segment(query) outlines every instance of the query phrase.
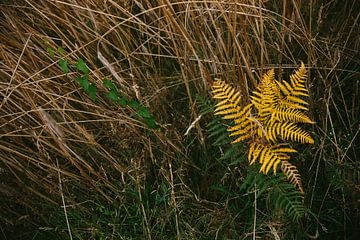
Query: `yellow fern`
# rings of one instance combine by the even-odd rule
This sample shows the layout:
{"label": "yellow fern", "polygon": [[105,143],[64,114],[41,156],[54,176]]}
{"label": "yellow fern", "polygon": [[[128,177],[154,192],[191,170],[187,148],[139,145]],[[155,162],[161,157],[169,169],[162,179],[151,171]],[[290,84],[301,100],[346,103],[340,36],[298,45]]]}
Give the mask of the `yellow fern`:
{"label": "yellow fern", "polygon": [[306,77],[306,69],[302,62],[301,67],[290,76],[290,83],[284,81],[280,82],[275,80],[274,70],[269,70],[262,78],[256,89],[250,98],[250,104],[244,104],[241,100],[241,94],[232,87],[221,80],[214,81],[212,88],[213,98],[221,101],[216,104],[215,115],[221,115],[223,119],[228,119],[233,121],[234,125],[228,128],[230,135],[236,137],[233,143],[247,140],[249,145],[248,160],[250,165],[258,161],[261,165],[260,172],[267,174],[272,168],[275,175],[278,166],[281,162],[282,170],[289,179],[289,181],[295,185],[302,191],[300,177],[295,167],[288,162],[290,158],[289,154],[297,151],[287,146],[287,141],[293,141],[303,143],[313,144],[314,140],[308,132],[300,128],[297,124],[302,123],[315,124],[306,114],[308,103],[301,98],[309,95],[305,85]]}
{"label": "yellow fern", "polygon": [[282,82],[276,81],[277,84],[283,96],[280,102],[280,105],[287,108],[294,109],[304,110],[308,110],[307,105],[309,104],[300,97],[307,97],[308,95],[308,91],[305,85],[305,83],[307,75],[305,67],[303,63],[301,63],[301,66],[294,74],[290,75],[290,83],[283,81]]}
{"label": "yellow fern", "polygon": [[237,139],[234,140],[233,143],[239,142],[247,139],[251,137],[251,133],[254,127],[250,117],[252,104],[249,104],[242,108],[240,107],[239,103],[241,99],[240,93],[235,91],[231,86],[219,80],[217,80],[213,85],[212,93],[214,94],[213,99],[222,99],[215,107],[215,115],[223,115],[223,119],[230,119],[234,121],[236,125],[227,130],[231,132],[230,136],[237,136]]}
{"label": "yellow fern", "polygon": [[277,108],[273,109],[272,116],[273,121],[279,121],[283,122],[287,121],[297,123],[306,123],[313,124],[314,122],[303,112],[297,109],[295,109],[288,107],[288,108],[281,106],[283,107],[275,107]]}
{"label": "yellow fern", "polygon": [[272,123],[267,125],[265,129],[266,135],[266,139],[271,142],[276,142],[279,136],[282,140],[289,140],[302,143],[308,143],[313,145],[314,141],[310,135],[310,134],[293,123],[289,122],[283,122],[285,123],[278,122],[274,122]]}
{"label": "yellow fern", "polygon": [[259,157],[259,163],[262,164],[261,169],[260,167],[260,172],[267,174],[272,167],[275,175],[276,173],[278,164],[282,161],[288,160],[290,157],[287,153],[297,152],[296,151],[296,150],[290,148],[286,148],[280,145],[270,146],[272,145],[266,145],[259,143],[253,142],[250,146],[248,154],[248,160],[251,166]]}

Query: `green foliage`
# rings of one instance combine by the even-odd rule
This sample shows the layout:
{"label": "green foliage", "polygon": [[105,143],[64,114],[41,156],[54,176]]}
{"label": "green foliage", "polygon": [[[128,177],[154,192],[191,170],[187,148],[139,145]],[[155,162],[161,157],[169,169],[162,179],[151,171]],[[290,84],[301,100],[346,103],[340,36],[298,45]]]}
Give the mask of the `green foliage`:
{"label": "green foliage", "polygon": [[67,60],[65,59],[60,59],[58,63],[60,68],[64,74],[68,74],[69,73],[69,69]]}
{"label": "green foliage", "polygon": [[97,88],[95,84],[93,82],[92,85],[91,83],[87,89],[84,89],[85,91],[93,101],[96,101],[96,94]]}
{"label": "green foliage", "polygon": [[124,107],[128,106],[134,110],[138,116],[142,118],[145,122],[149,128],[155,129],[158,128],[158,127],[155,120],[153,116],[150,112],[148,108],[143,105],[136,100],[129,100],[124,97],[125,96],[121,96],[117,89],[116,85],[108,79],[105,78],[103,81],[103,85],[109,90],[106,94],[106,95],[112,102],[121,106],[122,107]]}
{"label": "green foliage", "polygon": [[82,58],[79,58],[76,63],[75,66],[75,67],[77,71],[82,73],[85,74],[89,74],[89,72],[90,72],[88,67]]}
{"label": "green foliage", "polygon": [[[105,94],[108,99],[115,105],[119,105],[124,108],[128,106],[135,111],[136,115],[143,119],[147,126],[152,129],[156,129],[159,127],[156,122],[154,116],[150,112],[148,108],[136,100],[129,100],[125,97],[120,94],[117,87],[115,83],[105,77],[103,80],[103,86],[108,90]],[[95,83],[90,83],[89,78],[90,70],[86,63],[82,58],[78,58],[76,62],[73,66],[76,71],[79,75],[75,79],[75,80],[92,101],[96,102],[97,87]],[[62,57],[58,61],[59,67],[64,74],[68,74],[70,70],[69,67],[68,61]],[[55,57],[55,51],[51,46],[47,47],[47,51],[52,59],[56,58]],[[61,57],[65,51],[60,45],[57,49],[57,52]]]}
{"label": "green foliage", "polygon": [[[216,1],[168,1],[166,5],[161,1],[116,1],[121,6],[115,6],[112,1],[71,1],[71,5],[55,4],[51,1],[5,1],[1,5],[2,18],[0,56],[3,91],[1,132],[0,191],[0,237],[4,239],[69,239],[64,212],[67,208],[74,239],[358,239],[360,229],[359,182],[359,109],[358,12],[355,1],[317,1],[310,5],[303,1],[278,2],[272,1]],[[243,141],[232,145],[224,128],[235,127],[232,123],[216,121],[210,112],[202,111],[200,119],[193,107],[193,93],[205,91],[214,75],[236,84],[236,91],[240,90],[246,101],[256,83],[257,69],[275,68],[286,75],[296,59],[308,59],[312,74],[307,83],[312,87],[310,106],[288,94],[303,96],[304,91],[295,86],[297,81],[274,81],[284,99],[275,110],[274,118],[298,122],[300,126],[309,119],[300,111],[311,111],[312,119],[318,123],[312,130],[316,145],[301,148],[298,165],[307,191],[303,201],[315,212],[296,222],[290,221],[293,207],[285,202],[296,202],[290,197],[276,198],[293,190],[284,186],[278,187],[272,176],[261,176],[255,172],[261,168],[258,157],[249,169]],[[292,125],[272,122],[264,132],[254,133],[270,143],[288,138],[297,138]],[[148,99],[162,107],[156,109],[134,96],[136,92],[110,77],[115,72],[130,85],[133,80],[140,85],[142,99]],[[260,97],[261,91],[252,100],[261,110],[261,125],[272,117],[265,107],[276,98]],[[146,122],[152,112],[164,122],[162,134],[147,130]],[[39,106],[53,118],[63,132],[61,139],[49,135],[54,130]],[[297,173],[291,165],[286,165],[288,180],[297,183]],[[108,74],[110,85],[102,84],[101,74]],[[42,37],[50,40],[53,47],[41,43]],[[206,124],[210,122],[214,132],[206,131]],[[243,186],[243,182],[252,180],[256,184]],[[60,58],[67,61],[60,70]],[[95,14],[87,14],[86,9],[91,9]],[[58,174],[63,181],[59,188]],[[63,37],[62,48],[57,49]],[[62,196],[66,206],[61,206]],[[256,109],[252,116],[258,117]],[[301,144],[290,144],[295,148]]]}
{"label": "green foliage", "polygon": [[53,59],[55,58],[55,50],[51,47],[47,47],[47,51],[50,57]]}
{"label": "green foliage", "polygon": [[259,198],[266,194],[265,199],[266,198],[270,206],[274,209],[281,209],[285,212],[287,216],[295,222],[297,222],[302,218],[303,218],[307,210],[303,203],[303,199],[301,194],[293,185],[286,182],[286,178],[283,174],[275,175],[265,175],[257,173],[256,169],[253,168],[248,171],[248,174],[244,180],[240,188],[244,192],[248,193],[256,191],[256,197]]}
{"label": "green foliage", "polygon": [[86,75],[82,76],[77,76],[75,80],[84,90],[87,90],[88,89],[90,85],[89,83],[88,76]]}
{"label": "green foliage", "polygon": [[60,46],[58,46],[57,51],[60,55],[64,55],[63,54],[65,50]]}

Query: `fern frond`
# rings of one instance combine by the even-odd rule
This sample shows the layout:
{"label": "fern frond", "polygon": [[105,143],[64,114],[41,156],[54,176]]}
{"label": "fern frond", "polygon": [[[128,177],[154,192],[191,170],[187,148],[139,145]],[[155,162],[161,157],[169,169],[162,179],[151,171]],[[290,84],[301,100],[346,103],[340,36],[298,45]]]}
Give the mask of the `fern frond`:
{"label": "fern frond", "polygon": [[250,192],[254,191],[254,187],[257,191],[256,195],[257,199],[266,191],[270,189],[275,185],[279,184],[283,182],[281,178],[280,182],[278,177],[274,176],[269,177],[264,175],[259,175],[257,171],[248,170],[247,175],[241,185],[240,188],[241,191]]}
{"label": "fern frond", "polygon": [[[280,82],[275,80],[275,75],[273,69],[264,74],[261,80],[250,98],[250,104],[241,103],[241,94],[232,87],[221,80],[217,80],[213,83],[212,90],[213,98],[219,100],[215,107],[214,114],[219,115],[224,119],[232,120],[234,125],[226,129],[229,133],[228,137],[237,137],[231,143],[237,143],[245,140],[249,143],[248,159],[250,166],[258,161],[261,166],[259,171],[267,174],[272,168],[275,175],[278,165],[282,162],[286,161],[290,158],[289,154],[297,151],[288,147],[287,143],[280,144],[279,140],[313,144],[314,141],[310,134],[296,125],[298,123],[302,123],[315,124],[304,111],[308,110],[308,103],[301,98],[309,95],[305,85],[306,77],[306,70],[303,62],[300,68],[290,76],[290,83],[284,81]],[[288,174],[295,174],[292,168],[286,168]],[[222,139],[217,139],[217,143],[221,143]]]}
{"label": "fern frond", "polygon": [[296,109],[299,110],[308,111],[309,109],[304,105],[308,105],[307,104],[303,105],[305,104],[299,104],[298,102],[294,102],[286,99],[281,99],[279,102],[278,106],[282,108]]}
{"label": "fern frond", "polygon": [[282,107],[276,107],[273,112],[272,114],[272,118],[273,122],[275,120],[282,122],[289,121],[287,122],[300,123],[305,123],[314,124],[314,123],[306,114],[301,111],[295,109]]}
{"label": "fern frond", "polygon": [[205,115],[209,113],[212,113],[214,110],[213,104],[209,101],[209,99],[201,97],[202,96],[198,96],[200,95],[196,96],[196,101],[197,107],[199,111],[200,115],[204,116]]}
{"label": "fern frond", "polygon": [[268,121],[274,108],[277,104],[280,99],[280,93],[278,88],[275,82],[274,74],[274,70],[272,69],[267,72],[267,73],[263,75],[261,81],[257,87],[257,91],[254,91],[251,97],[251,102],[255,107],[258,113],[258,117],[260,121],[264,122],[264,123]]}
{"label": "fern frond", "polygon": [[307,70],[306,72],[305,66],[303,62],[301,62],[301,66],[300,67],[294,74],[290,75],[290,81],[292,86],[295,91],[296,92],[292,94],[299,93],[297,94],[301,95],[300,92],[301,92],[304,94],[308,94],[308,91],[306,87],[305,88],[305,83],[307,75]]}
{"label": "fern frond", "polygon": [[231,140],[227,131],[227,129],[221,122],[221,118],[215,118],[207,125],[207,129],[210,134],[208,137],[214,139],[212,145],[217,146],[219,146],[230,143],[232,141]]}
{"label": "fern frond", "polygon": [[235,92],[235,89],[221,80],[217,80],[215,83],[214,81],[212,93],[214,94],[213,98],[216,99],[222,99],[222,101],[221,101],[215,105],[215,115],[226,115],[222,118],[228,119],[232,119],[236,117],[229,117],[240,112],[240,108],[238,104],[240,103],[241,97],[239,92]]}
{"label": "fern frond", "polygon": [[283,209],[287,216],[295,222],[299,221],[304,215],[307,210],[303,203],[302,198],[302,194],[296,189],[294,185],[288,183],[283,175],[260,175],[253,171],[249,171],[246,177],[240,187],[240,190],[248,193],[257,190],[256,196],[258,200],[263,194],[265,192],[267,193],[266,197],[270,204],[275,207],[274,212],[278,208]]}
{"label": "fern frond", "polygon": [[215,115],[222,115],[222,119],[227,119],[234,120],[235,126],[228,129],[228,131],[233,132],[229,135],[238,137],[231,143],[236,143],[250,138],[252,137],[251,132],[253,132],[254,125],[249,117],[250,117],[252,108],[252,104],[248,104],[243,108],[239,106],[240,98],[240,93],[236,93],[234,88],[223,82],[219,80],[214,83],[213,88],[213,94],[216,94],[212,97],[223,100],[215,105]]}
{"label": "fern frond", "polygon": [[281,168],[282,171],[287,178],[289,182],[295,186],[302,194],[304,194],[304,190],[303,189],[300,175],[298,172],[297,168],[289,162],[287,161],[282,161]]}
{"label": "fern frond", "polygon": [[267,174],[270,170],[273,167],[274,175],[276,175],[277,167],[280,162],[286,160],[288,160],[290,157],[287,153],[297,152],[296,151],[290,148],[285,148],[280,145],[270,146],[259,143],[252,143],[249,149],[248,156],[248,160],[250,165],[254,164],[257,159],[262,166],[259,171],[260,172]]}
{"label": "fern frond", "polygon": [[230,106],[230,104],[227,105],[229,105],[227,109],[225,110],[217,111],[217,108],[215,111],[215,115],[224,115],[223,118],[224,119],[236,119],[234,120],[238,122],[237,123],[243,122],[246,117],[250,115],[252,105],[250,104],[249,104],[242,109],[241,108],[240,106]]}
{"label": "fern frond", "polygon": [[302,110],[308,110],[306,106],[308,105],[308,103],[300,98],[301,97],[307,97],[308,95],[308,91],[305,85],[307,74],[305,67],[303,63],[301,63],[301,67],[293,74],[290,77],[290,83],[283,81],[282,82],[276,81],[278,87],[281,91],[284,96],[280,101],[280,105],[284,107]]}
{"label": "fern frond", "polygon": [[271,197],[274,201],[274,206],[277,208],[283,209],[288,216],[295,222],[297,222],[304,216],[308,209],[304,206],[303,201],[303,197],[301,193],[294,187],[294,185],[287,183],[280,183],[272,188],[270,199]]}
{"label": "fern frond", "polygon": [[[277,84],[282,93],[286,96],[300,96],[307,97],[308,95],[308,91],[305,87],[305,85],[301,85],[299,84],[303,84],[299,82],[296,83],[299,85],[294,86],[285,81],[280,81],[282,82],[276,81]],[[303,83],[304,84],[305,82]]]}
{"label": "fern frond", "polygon": [[227,84],[225,82],[218,79],[219,80],[214,81],[213,85],[212,86],[212,90],[213,98],[216,99],[224,99],[224,100],[217,104],[216,107],[219,107],[226,103],[235,105],[235,106],[239,103],[240,99],[240,93],[235,90],[234,88]]}
{"label": "fern frond", "polygon": [[277,141],[277,136],[279,136],[284,140],[289,140],[298,142],[302,143],[306,143],[313,144],[314,142],[313,138],[312,138],[308,132],[302,129],[295,124],[290,122],[274,122],[270,125],[269,125],[265,128],[266,130],[266,138],[268,141],[275,142]]}

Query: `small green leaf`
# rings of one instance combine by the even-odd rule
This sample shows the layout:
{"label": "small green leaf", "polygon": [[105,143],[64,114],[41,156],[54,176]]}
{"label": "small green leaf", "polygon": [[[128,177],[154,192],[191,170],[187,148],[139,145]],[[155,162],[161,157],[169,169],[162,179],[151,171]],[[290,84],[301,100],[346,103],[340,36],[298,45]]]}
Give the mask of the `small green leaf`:
{"label": "small green leaf", "polygon": [[96,94],[97,88],[95,84],[90,84],[87,90],[85,90],[86,92],[93,101],[96,101]]}
{"label": "small green leaf", "polygon": [[154,129],[158,128],[158,124],[157,126],[155,119],[152,117],[150,118],[145,118],[145,121],[148,127]]}
{"label": "small green leaf", "polygon": [[128,103],[130,107],[137,111],[141,106],[139,102],[135,100],[132,100]]}
{"label": "small green leaf", "polygon": [[103,85],[110,90],[116,90],[116,88],[115,84],[108,79],[105,78],[103,81]]}
{"label": "small green leaf", "polygon": [[60,45],[57,50],[60,55],[62,55],[64,52],[64,50]]}
{"label": "small green leaf", "polygon": [[150,112],[149,111],[146,107],[142,106],[140,106],[139,111],[138,109],[137,113],[144,118],[150,118],[151,116]]}
{"label": "small green leaf", "polygon": [[119,102],[121,106],[122,107],[126,107],[126,106],[128,103],[127,99],[125,97],[121,97]]}
{"label": "small green leaf", "polygon": [[63,59],[60,59],[58,65],[59,63],[59,66],[63,73],[67,74],[69,71],[68,64],[67,60]]}
{"label": "small green leaf", "polygon": [[48,47],[47,50],[47,51],[52,59],[56,58],[55,57],[55,51],[52,47]]}
{"label": "small green leaf", "polygon": [[107,97],[111,100],[116,103],[119,101],[119,96],[116,90],[115,91],[113,90],[107,93]]}
{"label": "small green leaf", "polygon": [[77,80],[75,81],[79,83],[79,84],[85,91],[88,90],[89,86],[88,76],[86,75],[82,76],[77,76],[75,80]]}
{"label": "small green leaf", "polygon": [[84,74],[88,74],[90,72],[88,67],[82,58],[79,58],[76,63],[75,66],[75,68],[79,71]]}

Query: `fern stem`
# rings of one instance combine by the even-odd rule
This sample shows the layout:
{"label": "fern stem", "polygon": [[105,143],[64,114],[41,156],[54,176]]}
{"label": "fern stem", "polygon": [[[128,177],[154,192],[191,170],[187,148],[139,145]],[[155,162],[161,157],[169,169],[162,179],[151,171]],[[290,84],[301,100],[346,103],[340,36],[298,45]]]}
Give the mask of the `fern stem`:
{"label": "fern stem", "polygon": [[256,229],[257,213],[257,186],[255,182],[254,191],[254,213],[253,228],[253,240],[256,240]]}

